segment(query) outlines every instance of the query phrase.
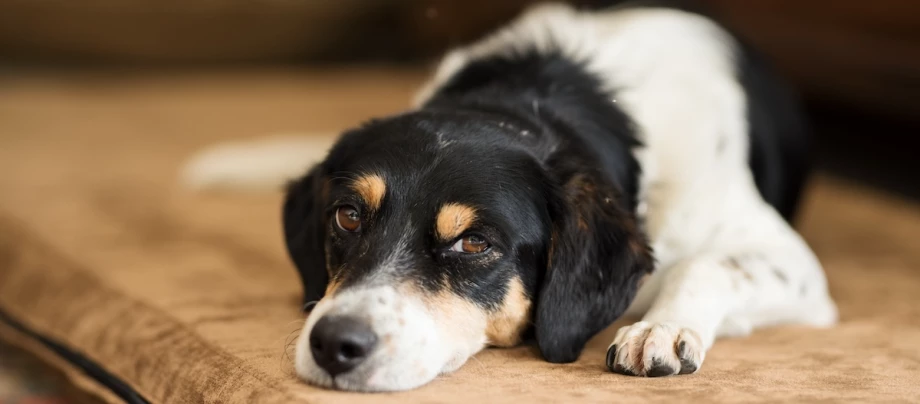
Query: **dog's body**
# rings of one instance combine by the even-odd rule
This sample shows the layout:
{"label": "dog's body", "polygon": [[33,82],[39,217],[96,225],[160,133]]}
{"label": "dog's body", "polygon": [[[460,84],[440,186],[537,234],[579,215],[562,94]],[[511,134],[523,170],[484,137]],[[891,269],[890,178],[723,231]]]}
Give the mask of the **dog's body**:
{"label": "dog's body", "polygon": [[716,337],[748,334],[754,328],[784,323],[829,326],[837,319],[820,264],[790,224],[806,171],[807,142],[795,105],[769,73],[724,30],[700,15],[664,8],[631,8],[584,14],[560,5],[534,8],[506,29],[474,45],[451,52],[419,97],[415,110],[345,133],[322,164],[291,186],[284,211],[288,248],[304,279],[307,302],[318,301],[305,324],[296,359],[298,374],[311,383],[351,390],[395,390],[415,387],[459,366],[482,347],[515,345],[531,328],[542,355],[551,362],[576,360],[586,341],[625,312],[644,319],[619,330],[608,353],[608,366],[617,373],[651,377],[696,372]]}

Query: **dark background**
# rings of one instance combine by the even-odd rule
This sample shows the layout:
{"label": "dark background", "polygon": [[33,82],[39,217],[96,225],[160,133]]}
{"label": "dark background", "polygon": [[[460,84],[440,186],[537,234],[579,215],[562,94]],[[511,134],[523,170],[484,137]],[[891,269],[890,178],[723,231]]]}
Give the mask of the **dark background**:
{"label": "dark background", "polygon": [[[505,22],[535,0],[27,0],[0,0],[0,68],[10,72],[25,69],[155,70],[233,68],[256,65],[313,65],[336,66],[360,64],[409,65],[431,64],[444,49],[471,41]],[[920,200],[917,132],[920,127],[920,0],[699,0],[680,3],[708,12],[767,55],[804,96],[818,142],[817,163],[822,170]],[[569,2],[583,7],[601,7],[617,1],[585,0]]]}

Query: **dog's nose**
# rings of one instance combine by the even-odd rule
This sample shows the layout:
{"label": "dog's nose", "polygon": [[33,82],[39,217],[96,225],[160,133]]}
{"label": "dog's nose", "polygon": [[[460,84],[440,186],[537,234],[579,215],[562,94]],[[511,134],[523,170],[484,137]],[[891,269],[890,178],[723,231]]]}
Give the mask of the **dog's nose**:
{"label": "dog's nose", "polygon": [[368,324],[350,317],[336,316],[327,316],[320,319],[314,326],[310,335],[310,346],[315,362],[332,376],[346,372],[356,367],[368,357],[377,344],[377,337]]}

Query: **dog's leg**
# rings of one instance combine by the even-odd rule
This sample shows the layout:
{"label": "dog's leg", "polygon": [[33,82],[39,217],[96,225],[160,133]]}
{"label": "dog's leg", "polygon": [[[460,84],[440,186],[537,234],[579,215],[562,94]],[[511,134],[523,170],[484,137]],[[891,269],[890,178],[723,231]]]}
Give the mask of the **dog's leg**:
{"label": "dog's leg", "polygon": [[641,322],[620,328],[608,352],[608,366],[616,373],[651,377],[692,373],[698,370],[703,361],[706,351],[717,337],[746,335],[754,328],[784,323],[794,323],[828,327],[836,321],[836,309],[829,297],[824,276],[819,263],[799,236],[776,215],[766,215],[768,222],[749,220],[744,229],[737,229],[738,234],[758,234],[749,238],[739,236],[736,240],[714,245],[706,252],[681,261],[661,274],[660,291]]}

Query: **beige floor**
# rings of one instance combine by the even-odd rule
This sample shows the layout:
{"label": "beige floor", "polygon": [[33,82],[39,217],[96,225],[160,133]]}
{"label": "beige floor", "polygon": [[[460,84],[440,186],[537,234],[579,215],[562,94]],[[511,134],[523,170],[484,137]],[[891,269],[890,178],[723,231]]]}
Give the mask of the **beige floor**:
{"label": "beige floor", "polygon": [[[622,399],[668,401],[691,399],[730,401],[912,401],[920,397],[920,304],[916,303],[920,292],[920,206],[827,176],[818,176],[809,192],[800,228],[825,264],[843,322],[831,331],[790,327],[763,331],[749,338],[720,341],[710,353],[700,374],[653,380],[612,375],[604,370],[603,355],[610,331],[594,340],[578,363],[562,366],[542,362],[529,347],[485,351],[457,372],[410,393],[365,396],[316,390],[298,383],[292,375],[284,344],[298,326],[296,275],[283,254],[278,219],[279,195],[199,195],[180,188],[176,181],[180,165],[191,153],[213,142],[290,131],[329,134],[369,117],[403,109],[419,78],[417,72],[374,70],[326,71],[266,70],[146,75],[137,73],[37,73],[0,78],[0,308],[36,330],[79,350],[155,402],[264,402],[277,401],[338,402],[609,402]],[[69,373],[79,385],[82,376]]]}

